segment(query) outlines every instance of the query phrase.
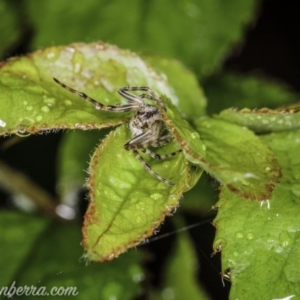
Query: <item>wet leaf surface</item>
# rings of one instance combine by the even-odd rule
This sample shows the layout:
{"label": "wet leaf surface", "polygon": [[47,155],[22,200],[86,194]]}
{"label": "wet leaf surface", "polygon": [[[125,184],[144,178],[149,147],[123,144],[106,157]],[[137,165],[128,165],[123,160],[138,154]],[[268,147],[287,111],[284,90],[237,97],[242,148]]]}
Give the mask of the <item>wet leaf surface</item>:
{"label": "wet leaf surface", "polygon": [[245,201],[224,187],[221,192],[220,199],[217,204],[220,208],[214,223],[218,227],[214,245],[216,251],[222,250],[222,266],[223,270],[230,268],[231,279],[232,283],[230,299],[240,298],[245,299],[277,299],[300,294],[299,275],[299,270],[298,266],[300,261],[299,238],[300,227],[299,222],[300,206],[299,163],[299,131],[266,135],[262,139],[274,152],[282,171],[282,177],[279,184],[275,188],[272,195],[268,201],[258,203],[250,201]]}
{"label": "wet leaf surface", "polygon": [[[164,219],[168,215],[178,206],[178,201],[182,194],[189,186],[192,171],[181,153],[167,160],[154,162],[153,158],[148,164],[160,175],[174,182],[175,186],[170,186],[148,173],[134,155],[130,152],[125,150],[123,146],[130,138],[128,130],[124,125],[111,132],[96,150],[91,160],[89,185],[91,198],[88,210],[85,216],[83,232],[83,244],[87,252],[88,259],[99,261],[111,260],[129,248],[138,244],[151,234]],[[162,148],[163,153],[172,152],[178,148],[177,143],[172,143]]]}

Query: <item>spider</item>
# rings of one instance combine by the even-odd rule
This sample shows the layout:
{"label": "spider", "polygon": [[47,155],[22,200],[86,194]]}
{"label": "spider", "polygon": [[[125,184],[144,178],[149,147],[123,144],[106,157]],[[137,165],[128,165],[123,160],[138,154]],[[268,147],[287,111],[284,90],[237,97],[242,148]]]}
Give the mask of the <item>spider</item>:
{"label": "spider", "polygon": [[[117,92],[129,102],[126,104],[108,105],[104,105],[84,94],[66,85],[55,78],[53,78],[55,82],[64,88],[80,97],[95,106],[96,110],[101,110],[115,112],[122,112],[135,111],[129,122],[129,128],[133,137],[124,146],[125,149],[132,152],[146,170],[153,176],[159,180],[169,185],[175,185],[172,181],[168,180],[156,173],[144,159],[137,150],[139,150],[155,159],[161,160],[166,159],[175,155],[181,151],[181,149],[168,154],[160,155],[148,149],[149,146],[155,147],[159,147],[167,144],[173,140],[173,136],[169,133],[165,133],[166,128],[158,109],[156,106],[145,103],[144,98],[155,101],[160,107],[166,111],[166,107],[161,100],[149,87],[144,86],[138,87],[132,86],[122,87]],[[139,95],[134,95],[128,92],[131,91],[139,91],[146,92]]]}

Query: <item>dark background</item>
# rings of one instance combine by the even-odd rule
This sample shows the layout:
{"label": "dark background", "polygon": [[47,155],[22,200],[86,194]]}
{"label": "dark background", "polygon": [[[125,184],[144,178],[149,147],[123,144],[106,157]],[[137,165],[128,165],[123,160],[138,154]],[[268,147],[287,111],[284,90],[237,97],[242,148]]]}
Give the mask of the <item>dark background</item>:
{"label": "dark background", "polygon": [[299,1],[287,0],[264,0],[258,12],[258,19],[247,31],[245,44],[235,49],[225,63],[225,70],[232,71],[230,70],[238,71],[242,73],[246,73],[258,71],[286,83],[298,91],[300,90],[300,33],[300,23],[299,19],[300,5]]}

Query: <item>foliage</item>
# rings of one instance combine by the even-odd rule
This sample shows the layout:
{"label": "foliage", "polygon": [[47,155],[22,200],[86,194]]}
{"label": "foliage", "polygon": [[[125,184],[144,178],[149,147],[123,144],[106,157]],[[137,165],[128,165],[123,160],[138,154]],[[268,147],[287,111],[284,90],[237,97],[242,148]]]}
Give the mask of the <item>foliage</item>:
{"label": "foliage", "polygon": [[[221,194],[214,207],[219,209],[213,224],[218,228],[213,247],[215,253],[221,251],[223,276],[232,282],[230,299],[272,299],[300,295],[297,263],[299,259],[298,237],[300,228],[297,224],[299,208],[298,166],[299,136],[299,110],[297,105],[281,109],[275,107],[296,101],[297,96],[280,85],[258,78],[219,73],[224,56],[236,41],[241,41],[244,24],[252,19],[256,2],[231,0],[225,6],[221,0],[205,1],[133,1],[130,7],[120,0],[112,2],[90,0],[72,5],[67,1],[48,1],[28,0],[20,6],[13,2],[3,1],[0,11],[5,17],[0,20],[0,27],[8,28],[1,41],[0,55],[13,48],[22,35],[22,25],[29,21],[36,30],[28,46],[32,51],[42,46],[46,48],[2,62],[0,66],[0,136],[16,135],[23,136],[66,129],[76,130],[65,134],[59,146],[57,186],[59,199],[44,209],[48,216],[44,217],[12,211],[1,211],[2,250],[0,263],[7,271],[0,279],[0,286],[7,286],[16,280],[18,285],[77,286],[79,293],[78,298],[117,299],[131,299],[151,291],[151,296],[164,299],[174,298],[207,299],[207,294],[197,282],[193,265],[197,259],[188,235],[182,236],[176,243],[173,251],[164,266],[162,290],[156,290],[140,283],[146,278],[142,263],[145,256],[141,251],[127,250],[139,244],[154,233],[166,217],[174,213],[180,202],[181,212],[204,211],[215,202],[214,196],[203,184],[202,172],[209,174],[220,183]],[[123,100],[116,93],[121,86],[149,86],[162,100],[168,109],[159,108],[165,124],[175,138],[171,143],[157,150],[161,155],[182,149],[181,153],[167,160],[155,160],[143,155],[148,164],[159,174],[176,183],[171,187],[149,174],[131,152],[125,150],[123,146],[131,137],[127,124],[132,114],[96,110],[93,106],[54,82],[52,78],[57,78],[66,85],[86,94],[105,105],[113,105]],[[24,179],[0,163],[0,185],[12,192],[17,199],[24,195],[42,209],[48,196],[30,185],[25,191],[22,184],[11,184],[13,178]],[[72,221],[58,222],[59,217],[72,218],[67,212],[74,212],[77,192],[83,186],[86,175],[82,170],[88,170],[89,206],[84,218],[82,243],[85,253],[80,247],[79,227]],[[85,261],[114,261],[85,266],[77,261],[83,255]],[[142,55],[105,43],[112,42],[135,51],[148,51]],[[187,70],[175,57],[189,66],[195,73]],[[198,81],[202,81],[207,97],[199,86]],[[184,269],[185,274],[174,274],[177,269]],[[107,42],[84,43],[100,39]],[[175,224],[182,227],[183,221],[176,220]],[[270,291],[269,283],[277,287]],[[229,108],[232,104],[239,109]]]}

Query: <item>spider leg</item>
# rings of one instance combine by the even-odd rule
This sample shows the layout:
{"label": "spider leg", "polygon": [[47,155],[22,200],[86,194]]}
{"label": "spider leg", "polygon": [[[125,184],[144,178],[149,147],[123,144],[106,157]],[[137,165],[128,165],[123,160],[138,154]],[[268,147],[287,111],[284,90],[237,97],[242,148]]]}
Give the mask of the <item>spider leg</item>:
{"label": "spider leg", "polygon": [[124,147],[127,150],[136,149],[140,147],[142,145],[148,145],[146,144],[150,143],[150,139],[152,135],[152,132],[149,130],[145,132],[138,135],[134,137],[125,144]]}
{"label": "spider leg", "polygon": [[151,139],[152,137],[152,132],[153,131],[150,130],[138,135],[127,142],[123,147],[127,150],[132,150],[137,159],[140,161],[143,166],[148,172],[159,180],[169,185],[174,185],[174,183],[164,178],[151,169],[151,168],[145,161],[141,155],[139,154],[138,149],[148,154],[152,157],[156,159],[162,159],[173,156],[174,155],[179,151],[172,153],[164,155],[159,155],[155,153],[150,150],[145,148],[148,144],[151,145],[152,143]]}
{"label": "spider leg", "polygon": [[138,152],[137,150],[133,149],[132,148],[133,153],[138,160],[140,161],[143,166],[148,172],[159,180],[169,185],[175,185],[174,183],[164,178],[158,174],[154,171],[152,169],[145,161],[142,157]]}
{"label": "spider leg", "polygon": [[152,147],[160,147],[166,145],[172,141],[173,140],[173,136],[171,134],[167,134],[163,136],[162,136],[155,141],[154,140],[151,144]]}
{"label": "spider leg", "polygon": [[142,152],[147,154],[153,158],[159,160],[163,160],[176,155],[178,153],[182,151],[181,149],[178,150],[171,153],[161,155],[154,152],[146,148],[142,147],[140,148],[139,148]]}
{"label": "spider leg", "polygon": [[141,98],[145,98],[156,101],[166,112],[166,108],[164,104],[159,97],[155,96],[157,95],[152,92],[154,95],[154,96],[146,94],[142,94],[138,96]]}
{"label": "spider leg", "polygon": [[151,137],[151,131],[147,131],[137,136],[136,136],[127,142],[124,146],[126,150],[134,150],[138,149],[155,159],[162,160],[173,156],[182,151],[181,149],[178,150],[168,154],[160,155],[146,148],[148,146],[158,147],[164,145],[168,144],[173,138],[172,136],[168,134],[161,137],[156,141],[151,141],[149,137]]}
{"label": "spider leg", "polygon": [[[142,98],[147,98],[156,101],[166,112],[166,108],[165,106],[161,100],[149,87],[143,86],[139,87],[129,86],[128,87],[124,87],[119,89],[118,93],[122,96],[130,101],[139,102],[139,103],[143,103]],[[138,96],[133,95],[127,92],[129,91],[145,91],[149,93],[151,95],[146,94],[142,94]]]}
{"label": "spider leg", "polygon": [[66,85],[55,78],[53,78],[55,82],[67,90],[73,93],[95,106],[96,109],[99,110],[109,111],[120,112],[134,111],[138,110],[139,106],[140,106],[139,103],[131,103],[123,105],[114,105],[116,106],[110,105],[104,105],[86,95],[87,94],[78,91]]}

